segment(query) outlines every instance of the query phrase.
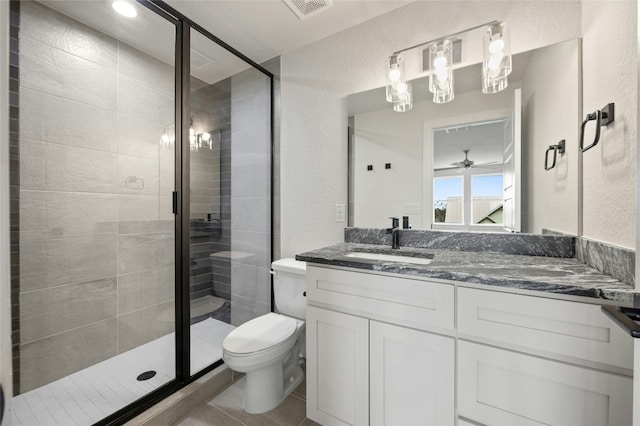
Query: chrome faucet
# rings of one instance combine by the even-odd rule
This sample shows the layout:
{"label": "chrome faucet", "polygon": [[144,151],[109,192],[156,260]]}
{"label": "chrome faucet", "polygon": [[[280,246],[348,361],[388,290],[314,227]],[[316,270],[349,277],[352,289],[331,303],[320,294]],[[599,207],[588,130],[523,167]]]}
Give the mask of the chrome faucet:
{"label": "chrome faucet", "polygon": [[392,218],[392,227],[387,229],[386,232],[387,234],[391,233],[392,235],[392,249],[398,249],[400,248],[399,239],[399,218],[395,217],[390,217],[391,220]]}

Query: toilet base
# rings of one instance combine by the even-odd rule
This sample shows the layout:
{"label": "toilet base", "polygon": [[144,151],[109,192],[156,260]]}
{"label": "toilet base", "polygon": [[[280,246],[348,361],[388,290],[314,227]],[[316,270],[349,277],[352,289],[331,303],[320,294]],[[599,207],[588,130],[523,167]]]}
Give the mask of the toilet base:
{"label": "toilet base", "polygon": [[245,374],[246,383],[243,395],[243,408],[247,413],[254,414],[260,414],[271,410],[277,407],[302,381],[304,377],[304,373],[301,367],[297,365],[286,369],[288,373],[283,375],[284,367],[280,362],[272,367],[251,372]]}

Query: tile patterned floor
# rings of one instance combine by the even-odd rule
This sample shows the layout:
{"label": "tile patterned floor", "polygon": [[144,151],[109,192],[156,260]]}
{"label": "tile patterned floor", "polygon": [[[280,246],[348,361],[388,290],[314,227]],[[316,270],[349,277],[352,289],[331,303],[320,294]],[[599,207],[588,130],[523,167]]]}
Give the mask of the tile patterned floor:
{"label": "tile patterned floor", "polygon": [[[91,425],[174,378],[175,365],[174,358],[174,334],[170,334],[85,369],[44,386],[17,396],[12,399],[12,425],[17,426]],[[192,371],[196,372],[222,357],[222,342],[226,336],[235,327],[210,318],[191,326],[191,335],[194,351],[192,351]],[[146,370],[156,370],[156,376],[146,381],[136,381],[137,375]]]}
{"label": "tile patterned floor", "polygon": [[224,391],[206,403],[198,407],[187,416],[178,422],[175,426],[207,426],[211,425],[230,426],[317,426],[318,424],[306,418],[306,394],[305,389],[306,385],[304,381],[278,407],[266,413],[256,415],[247,413],[242,408],[242,394],[245,384],[245,379],[243,378],[234,383]]}

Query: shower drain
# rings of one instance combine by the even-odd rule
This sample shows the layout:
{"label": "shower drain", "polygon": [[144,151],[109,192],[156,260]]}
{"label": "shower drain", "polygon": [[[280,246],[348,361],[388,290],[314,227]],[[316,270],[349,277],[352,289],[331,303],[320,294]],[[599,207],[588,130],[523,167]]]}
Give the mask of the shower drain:
{"label": "shower drain", "polygon": [[137,380],[139,381],[143,381],[148,380],[152,378],[156,375],[156,371],[150,370],[151,371],[146,371],[137,376]]}

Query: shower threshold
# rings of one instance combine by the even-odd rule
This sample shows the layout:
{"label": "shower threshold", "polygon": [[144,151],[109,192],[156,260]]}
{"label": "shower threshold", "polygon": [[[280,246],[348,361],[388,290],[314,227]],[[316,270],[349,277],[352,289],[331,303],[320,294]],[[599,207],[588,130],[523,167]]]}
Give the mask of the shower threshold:
{"label": "shower threshold", "polygon": [[[171,333],[46,385],[19,395],[12,399],[12,418],[14,426],[59,425],[91,425],[167,383],[175,378],[175,334]],[[191,370],[193,374],[222,358],[222,341],[235,327],[212,318],[191,325],[192,352],[191,357]],[[150,370],[157,372],[152,378],[142,381],[136,380],[140,374]]]}

